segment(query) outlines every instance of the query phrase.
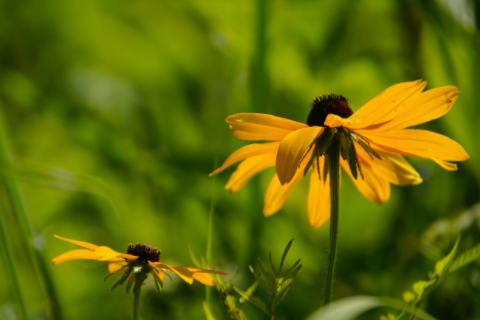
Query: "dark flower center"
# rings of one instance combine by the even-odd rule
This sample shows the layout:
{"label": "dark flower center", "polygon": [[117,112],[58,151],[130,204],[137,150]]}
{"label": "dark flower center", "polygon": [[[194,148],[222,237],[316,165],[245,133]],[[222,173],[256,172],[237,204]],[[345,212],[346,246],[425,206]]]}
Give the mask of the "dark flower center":
{"label": "dark flower center", "polygon": [[351,109],[348,104],[348,100],[344,96],[335,94],[330,94],[317,97],[312,101],[312,108],[308,116],[307,121],[307,125],[312,126],[321,126],[325,127],[324,122],[329,114],[334,114],[339,116],[342,118],[346,118],[350,117],[354,113]]}
{"label": "dark flower center", "polygon": [[142,244],[130,244],[128,245],[127,254],[129,254],[134,255],[139,257],[139,260],[149,261],[158,263],[161,251],[148,245]]}

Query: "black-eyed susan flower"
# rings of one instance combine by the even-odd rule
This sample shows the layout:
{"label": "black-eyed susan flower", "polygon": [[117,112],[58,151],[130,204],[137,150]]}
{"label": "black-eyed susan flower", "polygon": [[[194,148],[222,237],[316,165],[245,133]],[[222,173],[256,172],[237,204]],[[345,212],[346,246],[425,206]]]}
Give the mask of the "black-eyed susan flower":
{"label": "black-eyed susan flower", "polygon": [[56,238],[72,243],[84,248],[68,251],[53,259],[54,265],[71,260],[93,260],[109,262],[108,268],[110,273],[108,277],[118,272],[123,271],[122,275],[117,282],[113,285],[112,290],[127,281],[126,292],[128,293],[133,286],[134,300],[134,319],[138,318],[138,304],[141,288],[148,275],[152,277],[157,288],[161,292],[163,285],[163,280],[166,275],[173,274],[177,275],[186,282],[191,284],[196,280],[206,285],[213,286],[215,283],[208,273],[227,275],[227,273],[211,270],[202,269],[194,267],[176,267],[160,262],[160,257],[161,251],[144,244],[129,244],[126,254],[117,252],[105,246],[99,246],[85,242],[63,238],[55,235]]}
{"label": "black-eyed susan flower", "polygon": [[422,182],[420,175],[402,156],[409,156],[431,159],[446,170],[456,170],[456,165],[447,161],[462,161],[468,159],[468,155],[458,143],[442,135],[424,130],[405,129],[441,117],[449,111],[460,94],[456,87],[448,86],[422,92],[427,83],[419,80],[392,85],[355,112],[352,111],[346,98],[340,95],[327,95],[316,98],[312,101],[312,108],[305,124],[266,114],[242,113],[230,116],[226,120],[234,136],[239,139],[253,141],[273,141],[259,144],[251,144],[241,148],[230,155],[220,168],[210,174],[215,175],[235,163],[242,161],[230,178],[225,188],[233,193],[241,189],[251,177],[264,169],[275,166],[276,173],[269,185],[265,195],[263,212],[267,216],[273,215],[282,207],[289,194],[300,179],[310,172],[310,186],[308,194],[308,216],[310,224],[314,227],[320,227],[329,219],[331,210],[329,164],[327,155],[333,142],[339,146],[340,165],[351,178],[360,192],[370,201],[380,204],[390,198],[390,184],[401,185],[414,185]]}

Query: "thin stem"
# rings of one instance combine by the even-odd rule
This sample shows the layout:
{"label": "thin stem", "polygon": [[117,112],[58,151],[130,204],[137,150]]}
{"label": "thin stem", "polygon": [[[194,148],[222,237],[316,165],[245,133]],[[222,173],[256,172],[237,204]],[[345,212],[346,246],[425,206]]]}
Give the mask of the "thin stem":
{"label": "thin stem", "polygon": [[[209,265],[212,260],[212,252],[213,230],[213,221],[215,202],[215,175],[212,180],[212,185],[211,192],[212,192],[210,208],[208,226],[207,241],[206,256],[206,260]],[[212,288],[209,286],[205,286],[206,296],[206,303],[210,309],[210,305],[212,293]],[[214,164],[214,168],[218,167],[217,166],[217,159],[215,159]]]}
{"label": "thin stem", "polygon": [[137,291],[134,292],[134,301],[133,306],[134,304],[134,309],[133,311],[134,315],[133,319],[136,320],[140,319],[139,318],[140,297],[141,293],[141,287],[143,286],[139,286],[137,290]]}
{"label": "thin stem", "polygon": [[325,285],[324,290],[324,295],[323,306],[329,304],[332,298],[333,290],[333,281],[335,268],[337,248],[338,229],[339,217],[339,184],[340,180],[339,163],[339,156],[340,144],[337,137],[334,137],[327,153],[327,159],[329,168],[330,184],[331,213],[330,220],[330,230],[329,247]]}

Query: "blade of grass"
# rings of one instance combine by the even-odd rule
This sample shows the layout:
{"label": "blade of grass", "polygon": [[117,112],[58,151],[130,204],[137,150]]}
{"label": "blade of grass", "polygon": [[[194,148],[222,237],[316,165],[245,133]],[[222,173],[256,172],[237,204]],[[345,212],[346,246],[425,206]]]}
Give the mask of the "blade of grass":
{"label": "blade of grass", "polygon": [[[213,235],[213,221],[215,201],[215,180],[216,176],[213,176],[212,182],[211,195],[211,200],[209,214],[208,229],[207,236],[206,259],[207,263],[211,263]],[[206,294],[206,305],[210,308],[211,297],[212,293],[212,288],[209,286],[205,286]],[[214,164],[214,169],[217,168],[218,161],[215,157]],[[210,267],[209,265],[205,267]]]}

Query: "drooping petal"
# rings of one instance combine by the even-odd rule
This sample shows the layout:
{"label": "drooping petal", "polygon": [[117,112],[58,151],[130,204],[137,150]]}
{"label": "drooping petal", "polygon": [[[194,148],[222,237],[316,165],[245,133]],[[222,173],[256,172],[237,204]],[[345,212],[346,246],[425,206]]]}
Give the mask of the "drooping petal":
{"label": "drooping petal", "polygon": [[[312,167],[312,172],[310,178],[310,184],[308,194],[308,215],[309,223],[315,228],[322,226],[330,217],[330,200],[330,181],[329,174],[324,182],[323,177],[323,170],[322,173],[322,179],[321,181],[318,174],[318,170],[314,164]],[[322,171],[324,164],[325,160],[325,156],[319,157],[319,167]]]}
{"label": "drooping petal", "polygon": [[113,262],[108,265],[108,269],[110,273],[115,273],[117,272],[126,266],[129,263],[122,261],[118,262]]}
{"label": "drooping petal", "polygon": [[54,236],[54,237],[60,239],[77,245],[91,250],[95,250],[99,247],[96,245],[85,242],[69,239],[65,238],[55,235]]}
{"label": "drooping petal", "polygon": [[156,263],[149,263],[152,265],[159,268],[164,269],[164,270],[173,272],[176,274],[186,282],[190,284],[192,284],[194,280],[192,272],[191,272],[185,267],[176,267],[168,265],[164,263],[158,262],[154,262]]}
{"label": "drooping petal", "polygon": [[462,161],[468,159],[468,155],[461,145],[447,137],[430,131],[422,130],[405,129],[383,132],[379,132],[363,130],[358,132],[371,140],[371,142],[386,151],[403,155],[430,159],[435,157],[441,160],[454,161]]}
{"label": "drooping petal", "polygon": [[447,162],[434,157],[430,159],[432,160],[444,169],[450,171],[456,171],[457,169],[457,165],[453,163]]}
{"label": "drooping petal", "polygon": [[362,147],[357,145],[356,147],[357,155],[360,158],[361,164],[366,163],[379,175],[391,183],[404,186],[420,184],[423,181],[419,174],[401,155],[389,153],[375,148],[375,151],[381,158],[381,160],[374,157],[370,157]]}
{"label": "drooping petal", "polygon": [[246,113],[241,113],[235,115],[229,116],[226,120],[232,132],[235,137],[242,140],[259,141],[277,141],[281,140],[292,131],[307,127],[307,125],[287,119],[266,114]]}
{"label": "drooping petal", "polygon": [[276,154],[272,153],[272,154],[261,155],[252,157],[246,159],[238,166],[236,170],[231,176],[228,182],[224,188],[228,190],[232,193],[236,192],[241,188],[255,175],[261,171],[267,168],[274,166],[276,158]]}
{"label": "drooping petal", "polygon": [[365,163],[361,163],[361,169],[363,174],[364,180],[359,174],[357,179],[354,179],[350,171],[348,163],[346,160],[340,159],[341,164],[342,168],[346,171],[359,191],[369,200],[380,205],[381,204],[389,199],[390,195],[390,185],[388,181],[380,176],[374,172],[374,169]]}
{"label": "drooping petal", "polygon": [[445,86],[423,92],[414,98],[409,99],[395,118],[376,129],[376,131],[396,130],[414,126],[423,123],[436,119],[444,115],[450,110],[460,94],[456,87],[450,86]]}
{"label": "drooping petal", "polygon": [[265,154],[276,154],[280,144],[280,142],[270,142],[272,143],[256,144],[251,144],[243,147],[237,150],[228,157],[221,167],[216,170],[209,175],[212,176],[222,171],[233,164],[247,158]]}
{"label": "drooping petal", "polygon": [[279,147],[276,160],[276,170],[280,183],[283,185],[289,182],[293,177],[297,171],[300,163],[314,140],[323,130],[323,128],[314,126],[301,129],[295,131],[286,136],[282,141]]}
{"label": "drooping petal", "polygon": [[205,273],[193,273],[193,278],[198,281],[205,285],[212,286],[216,285],[215,284],[215,283],[211,276]]}
{"label": "drooping petal", "polygon": [[79,249],[75,250],[69,251],[60,255],[52,260],[54,265],[67,261],[72,260],[99,260],[98,256],[94,251],[85,249]]}
{"label": "drooping petal", "polygon": [[119,257],[120,258],[125,258],[123,259],[133,260],[138,259],[138,256],[136,256],[128,254],[123,254],[115,251],[108,247],[104,246],[100,246],[95,250],[95,254],[98,256],[98,260],[101,261],[120,261]]}
{"label": "drooping petal", "polygon": [[361,120],[359,123],[346,125],[347,128],[356,129],[364,128],[389,121],[394,118],[401,109],[402,106],[407,100],[416,96],[424,89],[426,83],[420,80],[396,84],[388,88],[359,109],[355,114],[359,115]]}
{"label": "drooping petal", "polygon": [[345,126],[347,127],[351,125],[359,123],[361,120],[359,113],[355,113],[348,118],[343,118],[337,115],[333,114],[329,114],[326,118],[323,124],[331,128]]}

